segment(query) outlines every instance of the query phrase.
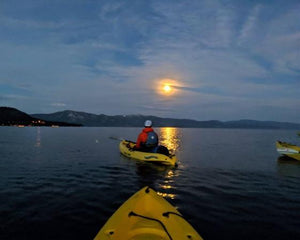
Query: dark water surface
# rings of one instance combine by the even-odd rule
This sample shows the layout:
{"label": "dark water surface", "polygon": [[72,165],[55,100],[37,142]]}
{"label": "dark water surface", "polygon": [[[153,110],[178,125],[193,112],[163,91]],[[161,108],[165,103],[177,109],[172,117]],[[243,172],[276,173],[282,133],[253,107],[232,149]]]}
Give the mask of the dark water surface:
{"label": "dark water surface", "polygon": [[176,169],[149,164],[142,164],[119,155],[118,142],[109,137],[121,137],[134,140],[141,129],[135,128],[30,128],[0,127],[0,240],[11,239],[92,239],[106,221],[120,205],[139,189],[147,185],[155,189],[179,210],[205,240],[220,239],[300,239],[300,162],[280,160],[274,145],[277,139],[300,144],[296,131],[277,130],[189,129],[163,128],[157,129],[163,144],[176,150],[180,165]]}

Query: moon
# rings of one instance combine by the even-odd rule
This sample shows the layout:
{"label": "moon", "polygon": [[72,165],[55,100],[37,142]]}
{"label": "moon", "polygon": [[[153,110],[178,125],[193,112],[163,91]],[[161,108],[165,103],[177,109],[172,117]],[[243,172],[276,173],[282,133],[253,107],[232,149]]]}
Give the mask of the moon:
{"label": "moon", "polygon": [[178,89],[175,87],[179,85],[178,84],[177,80],[166,78],[162,79],[158,79],[155,85],[156,85],[156,93],[162,96],[162,97],[171,98],[173,95],[178,93]]}
{"label": "moon", "polygon": [[167,84],[165,86],[164,84],[163,91],[166,93],[170,93],[172,90],[171,86]]}

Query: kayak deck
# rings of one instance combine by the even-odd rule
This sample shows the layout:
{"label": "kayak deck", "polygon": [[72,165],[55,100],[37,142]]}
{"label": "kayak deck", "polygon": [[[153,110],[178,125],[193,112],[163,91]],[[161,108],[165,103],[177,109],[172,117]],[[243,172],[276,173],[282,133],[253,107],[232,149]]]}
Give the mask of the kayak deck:
{"label": "kayak deck", "polygon": [[175,166],[177,163],[177,159],[175,155],[166,155],[159,153],[145,152],[134,150],[135,143],[130,141],[124,140],[122,142],[121,140],[119,147],[121,154],[122,154],[127,157],[137,160],[139,160],[147,162],[159,163],[161,164]]}
{"label": "kayak deck", "polygon": [[278,141],[276,142],[276,146],[278,153],[279,153],[283,155],[287,156],[296,160],[300,160],[300,147],[295,145],[284,142]]}
{"label": "kayak deck", "polygon": [[166,200],[160,196],[152,189],[148,187],[144,187],[127,200],[109,219],[100,230],[94,239],[95,240],[143,240],[185,240],[183,239],[192,240],[203,240],[197,232],[183,217],[179,211]]}

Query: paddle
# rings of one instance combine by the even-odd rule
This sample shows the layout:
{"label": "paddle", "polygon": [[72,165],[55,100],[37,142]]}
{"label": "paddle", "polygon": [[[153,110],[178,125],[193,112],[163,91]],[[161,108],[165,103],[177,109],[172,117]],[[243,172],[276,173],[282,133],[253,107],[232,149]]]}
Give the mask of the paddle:
{"label": "paddle", "polygon": [[122,141],[124,140],[128,142],[135,143],[135,142],[129,140],[123,139],[125,138],[111,136],[109,138],[113,140]]}
{"label": "paddle", "polygon": [[109,138],[113,140],[116,140],[121,141],[126,140],[124,138],[111,136]]}

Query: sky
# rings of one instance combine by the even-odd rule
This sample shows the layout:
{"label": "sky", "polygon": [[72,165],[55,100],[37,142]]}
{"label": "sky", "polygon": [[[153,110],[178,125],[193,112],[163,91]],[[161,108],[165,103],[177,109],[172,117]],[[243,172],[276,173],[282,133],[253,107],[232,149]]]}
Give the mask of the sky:
{"label": "sky", "polygon": [[[245,119],[280,121],[300,123],[300,0],[282,0],[263,1],[255,0],[80,0],[0,0],[0,106],[14,107],[29,114],[38,113],[51,113],[66,110],[80,111],[97,114],[117,115],[137,114],[200,120],[219,120],[223,121]],[[172,90],[168,93],[161,90],[166,82]]]}

